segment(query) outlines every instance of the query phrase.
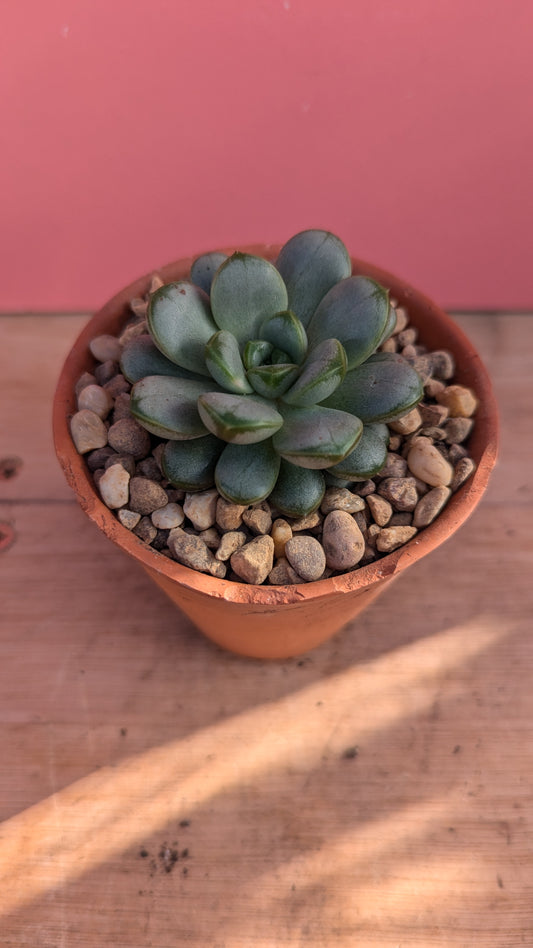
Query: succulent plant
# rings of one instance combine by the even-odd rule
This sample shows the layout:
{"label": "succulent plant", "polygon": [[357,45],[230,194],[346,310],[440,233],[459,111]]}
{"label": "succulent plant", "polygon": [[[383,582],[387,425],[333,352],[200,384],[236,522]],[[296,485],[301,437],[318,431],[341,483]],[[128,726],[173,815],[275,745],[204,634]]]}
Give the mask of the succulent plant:
{"label": "succulent plant", "polygon": [[162,456],[163,471],[171,483],[190,492],[216,486],[223,498],[246,506],[269,497],[280,511],[290,516],[301,516],[314,510],[322,500],[326,483],[349,482],[374,476],[386,462],[389,421],[406,414],[423,396],[421,379],[409,363],[397,354],[377,350],[393,331],[396,319],[387,289],[364,275],[353,276],[350,257],[342,241],[328,231],[310,230],[299,233],[283,246],[275,265],[261,257],[245,253],[201,255],[192,265],[190,280],[165,284],[150,295],[147,318],[149,333],[132,339],[122,354],[122,372],[133,384],[130,406],[133,416],[150,432],[166,441]]}

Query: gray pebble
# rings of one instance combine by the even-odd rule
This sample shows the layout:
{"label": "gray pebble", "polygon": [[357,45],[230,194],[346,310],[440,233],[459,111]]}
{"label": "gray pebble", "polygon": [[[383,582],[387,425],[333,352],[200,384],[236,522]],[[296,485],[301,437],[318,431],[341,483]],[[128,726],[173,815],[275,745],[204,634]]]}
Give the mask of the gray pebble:
{"label": "gray pebble", "polygon": [[106,446],[96,449],[88,454],[86,459],[89,469],[93,472],[100,468],[104,468],[107,460],[111,457],[118,457],[117,452],[107,444]]}
{"label": "gray pebble", "polygon": [[129,530],[134,530],[132,529],[137,526],[142,516],[139,513],[132,511],[125,507],[122,508],[116,513],[121,524]]}
{"label": "gray pebble", "polygon": [[232,554],[230,561],[233,571],[242,579],[248,583],[257,585],[263,583],[273,568],[274,542],[270,536],[260,536],[253,539]]}
{"label": "gray pebble", "polygon": [[326,562],[328,567],[335,570],[346,570],[354,567],[360,560],[364,553],[365,543],[363,535],[353,517],[345,511],[337,510],[329,513],[324,520],[322,541],[326,557]]}
{"label": "gray pebble", "polygon": [[128,394],[131,390],[131,385],[121,373],[116,373],[109,381],[105,383],[104,388],[110,395],[112,398],[116,398],[121,394]]}
{"label": "gray pebble", "polygon": [[303,579],[293,568],[285,557],[280,557],[276,562],[268,577],[268,582],[272,585],[292,585],[302,583]]}
{"label": "gray pebble", "polygon": [[433,488],[420,499],[414,511],[412,525],[417,528],[421,528],[430,524],[442,510],[451,495],[451,491],[448,487],[442,486]]}
{"label": "gray pebble", "polygon": [[430,353],[430,355],[432,366],[432,373],[435,378],[439,380],[448,380],[452,378],[455,372],[455,362],[451,353],[446,350],[440,350]]}
{"label": "gray pebble", "polygon": [[135,474],[135,462],[131,455],[120,455],[115,452],[105,460],[104,467],[106,469],[113,465],[118,464],[122,466],[132,478]]}
{"label": "gray pebble", "polygon": [[130,480],[130,494],[129,507],[134,511],[141,513],[142,516],[149,516],[157,509],[165,507],[168,503],[168,498],[166,493],[159,483],[143,477],[136,476]]}
{"label": "gray pebble", "polygon": [[389,477],[380,483],[378,489],[379,494],[391,503],[392,507],[397,511],[409,511],[414,510],[418,501],[418,496],[415,483],[414,478],[410,477]]}
{"label": "gray pebble", "polygon": [[92,339],[89,345],[89,348],[92,354],[99,362],[103,363],[109,360],[119,362],[122,352],[122,346],[117,337],[107,334],[103,334]]}
{"label": "gray pebble", "polygon": [[334,510],[344,510],[349,513],[354,513],[364,509],[364,500],[358,495],[346,488],[330,487],[326,489],[320,508],[322,514],[327,514]]}
{"label": "gray pebble", "polygon": [[108,433],[105,425],[102,419],[95,413],[88,409],[82,409],[73,416],[70,423],[71,435],[77,450],[81,455],[102,447],[106,445],[108,440]]}
{"label": "gray pebble", "polygon": [[79,378],[76,383],[75,388],[75,393],[77,398],[81,391],[87,386],[92,384],[96,384],[96,379],[93,374],[88,372],[84,372]]}
{"label": "gray pebble", "polygon": [[475,462],[469,457],[464,457],[459,459],[455,467],[450,489],[455,492],[472,474],[476,468]]}
{"label": "gray pebble", "polygon": [[94,374],[97,384],[103,386],[115,376],[119,370],[119,366],[117,362],[110,360],[97,365],[94,370]]}
{"label": "gray pebble", "polygon": [[132,417],[121,419],[113,424],[109,429],[108,438],[109,443],[119,454],[130,454],[137,460],[144,458],[150,453],[151,442],[149,433]]}
{"label": "gray pebble", "polygon": [[138,523],[131,531],[140,539],[149,544],[156,538],[158,532],[148,516],[143,516]]}
{"label": "gray pebble", "polygon": [[131,417],[130,412],[130,393],[125,392],[118,395],[115,399],[113,407],[113,423],[125,418]]}
{"label": "gray pebble", "polygon": [[312,582],[320,579],[326,566],[326,558],[324,550],[318,540],[310,536],[301,535],[290,538],[285,545],[285,557],[296,572],[307,582]]}
{"label": "gray pebble", "polygon": [[465,441],[471,432],[474,424],[473,418],[464,417],[454,417],[448,419],[444,425],[445,435],[445,439],[448,444],[459,444]]}

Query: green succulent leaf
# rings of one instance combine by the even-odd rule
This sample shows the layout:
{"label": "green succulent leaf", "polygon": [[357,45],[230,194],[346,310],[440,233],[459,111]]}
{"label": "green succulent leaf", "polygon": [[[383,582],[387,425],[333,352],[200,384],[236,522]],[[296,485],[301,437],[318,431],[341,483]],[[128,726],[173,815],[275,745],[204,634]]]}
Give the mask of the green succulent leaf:
{"label": "green succulent leaf", "polygon": [[134,383],[149,375],[164,375],[201,380],[206,378],[181,367],[171,361],[157,348],[152,339],[147,333],[132,339],[124,348],[120,362],[121,372],[130,382]]}
{"label": "green succulent leaf", "polygon": [[382,336],[379,341],[378,346],[382,345],[393,333],[396,326],[397,319],[396,310],[391,304],[389,307],[389,312],[387,320]]}
{"label": "green succulent leaf", "polygon": [[243,356],[243,361],[247,370],[254,368],[267,362],[273,350],[273,345],[265,340],[249,340],[245,346]]}
{"label": "green succulent leaf", "polygon": [[307,350],[307,336],[304,326],[295,314],[288,309],[268,317],[263,322],[260,328],[260,336],[288,355],[288,361],[299,364],[304,360]]}
{"label": "green succulent leaf", "polygon": [[295,465],[281,458],[279,475],[270,498],[273,504],[284,514],[291,517],[303,517],[317,509],[323,498],[325,491],[325,478],[320,470],[314,470]]}
{"label": "green succulent leaf", "polygon": [[193,439],[205,436],[207,432],[197,410],[197,399],[207,391],[212,391],[213,382],[200,381],[166,376],[149,376],[134,384],[131,391],[130,412],[146,430],[164,439]]}
{"label": "green succulent leaf", "polygon": [[329,469],[329,473],[342,479],[352,480],[369,478],[378,473],[385,463],[387,458],[389,437],[388,425],[377,423],[364,425],[362,435],[357,445],[341,462]]}
{"label": "green succulent leaf", "polygon": [[229,331],[220,330],[211,337],[206,345],[205,350],[205,362],[211,375],[219,385],[227,391],[236,394],[249,394],[253,390],[247,379],[236,338]]}
{"label": "green succulent leaf", "polygon": [[194,261],[191,267],[191,282],[200,287],[205,293],[210,294],[211,287],[214,276],[217,270],[227,258],[227,254],[220,252],[209,252],[198,257]]}
{"label": "green succulent leaf", "polygon": [[217,271],[211,287],[211,304],[213,317],[219,329],[225,329],[234,334],[240,344],[244,345],[248,340],[258,338],[260,324],[269,316],[287,308],[287,291],[280,274],[272,264],[260,257],[242,253],[235,253],[223,263]]}
{"label": "green succulent leaf", "polygon": [[299,376],[294,384],[284,396],[284,401],[290,404],[307,407],[317,404],[329,396],[341,383],[346,373],[347,361],[345,350],[339,341],[335,339],[328,339],[320,343],[311,351],[303,365]]}
{"label": "green succulent leaf", "polygon": [[299,374],[299,366],[290,364],[282,364],[264,365],[248,370],[248,378],[256,393],[261,396],[266,398],[275,399],[283,395],[290,387]]}
{"label": "green succulent leaf", "polygon": [[225,443],[213,435],[209,434],[191,441],[167,441],[162,454],[162,467],[164,475],[175,487],[188,491],[206,490],[215,484],[215,468]]}
{"label": "green succulent leaf", "polygon": [[283,424],[283,418],[269,402],[258,397],[247,395],[235,395],[223,392],[209,392],[200,396],[198,400],[198,411],[201,419],[207,429],[222,440],[236,444],[254,444],[270,438]]}
{"label": "green succulent leaf", "polygon": [[280,409],[283,415],[283,426],[273,437],[274,448],[282,457],[296,465],[312,469],[322,469],[327,468],[339,462],[352,450],[362,434],[363,423],[352,414],[318,406],[307,408],[281,404]]}
{"label": "green succulent leaf", "polygon": [[161,287],[151,296],[148,307],[148,325],[155,344],[169,359],[182,367],[203,375],[209,375],[205,362],[205,345],[218,328],[212,317],[208,296],[198,287],[185,282],[167,284]]}
{"label": "green succulent leaf", "polygon": [[237,504],[248,505],[262,501],[270,494],[276,482],[280,466],[280,459],[274,450],[270,439],[257,444],[226,444],[215,469],[215,483],[220,494],[229,501]]}
{"label": "green succulent leaf", "polygon": [[289,306],[298,316],[306,327],[323,297],[335,284],[351,275],[352,270],[350,257],[346,248],[340,239],[331,233],[321,230],[308,230],[295,235],[285,244],[280,252],[276,265],[284,280],[288,292]]}
{"label": "green succulent leaf", "polygon": [[374,281],[364,276],[354,276],[339,283],[330,290],[317,308],[308,328],[309,343],[313,347],[323,340],[334,337],[339,340],[345,348],[348,361],[348,370],[364,362],[374,352],[383,336],[389,319],[389,308],[388,291]]}
{"label": "green succulent leaf", "polygon": [[272,364],[287,364],[291,362],[290,357],[288,353],[278,348],[274,348],[272,351],[270,360]]}
{"label": "green succulent leaf", "polygon": [[355,414],[365,423],[392,420],[405,414],[419,402],[423,395],[423,384],[419,375],[403,357],[394,353],[376,353],[363,364],[348,372],[337,390],[323,403],[329,407]]}

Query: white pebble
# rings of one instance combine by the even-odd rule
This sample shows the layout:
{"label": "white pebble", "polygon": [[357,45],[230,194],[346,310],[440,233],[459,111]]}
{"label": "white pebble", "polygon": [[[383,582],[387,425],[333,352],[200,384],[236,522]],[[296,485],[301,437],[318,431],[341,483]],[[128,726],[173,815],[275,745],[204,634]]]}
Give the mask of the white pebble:
{"label": "white pebble", "polygon": [[130,475],[121,464],[114,464],[105,470],[98,483],[98,488],[102,499],[108,508],[113,509],[117,509],[126,505],[129,499],[129,489]]}
{"label": "white pebble", "polygon": [[412,474],[433,487],[447,486],[451,483],[453,476],[453,468],[432,443],[427,438],[417,438],[410,449],[407,458],[408,467]]}
{"label": "white pebble", "polygon": [[216,489],[209,490],[196,493],[187,493],[184,501],[183,508],[186,517],[189,519],[196,530],[201,531],[205,530],[214,525],[216,521],[216,512],[219,495]]}
{"label": "white pebble", "polygon": [[170,529],[181,526],[184,520],[184,512],[182,506],[176,503],[170,503],[165,506],[158,509],[152,512],[151,517],[153,524],[159,529]]}
{"label": "white pebble", "polygon": [[113,399],[107,390],[100,386],[95,384],[90,384],[82,389],[78,397],[78,409],[88,409],[92,411],[102,419],[106,418],[113,404]]}
{"label": "white pebble", "polygon": [[94,412],[88,409],[82,409],[73,416],[70,423],[71,434],[78,453],[83,454],[98,448],[104,447],[107,443],[107,430],[101,418]]}

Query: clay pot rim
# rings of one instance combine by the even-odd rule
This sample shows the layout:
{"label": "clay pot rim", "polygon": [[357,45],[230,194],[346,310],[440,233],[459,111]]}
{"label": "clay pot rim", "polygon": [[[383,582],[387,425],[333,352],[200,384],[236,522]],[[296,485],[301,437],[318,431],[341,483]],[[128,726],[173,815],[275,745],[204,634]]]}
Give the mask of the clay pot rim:
{"label": "clay pot rim", "polygon": [[[107,537],[146,567],[186,587],[211,597],[268,607],[322,598],[333,592],[350,592],[367,587],[385,578],[391,578],[441,544],[465,522],[482,498],[497,457],[498,443],[498,414],[490,380],[480,357],[470,341],[450,317],[431,300],[402,280],[368,262],[352,257],[353,272],[367,275],[390,288],[391,295],[408,308],[411,323],[419,328],[422,341],[428,346],[428,336],[437,339],[439,345],[429,342],[430,349],[445,348],[453,351],[457,368],[455,381],[473,387],[481,402],[469,448],[477,466],[476,471],[451,499],[439,516],[404,546],[371,564],[328,579],[288,586],[254,585],[219,579],[184,566],[154,550],[120,524],[115,515],[100,499],[83,457],[78,454],[70,436],[69,419],[76,410],[74,387],[79,376],[95,364],[87,346],[93,337],[108,332],[114,335],[130,314],[129,301],[144,294],[148,288],[154,271],[136,280],[113,297],[88,321],[69,352],[59,377],[53,404],[53,434],[56,453],[67,480],[83,510]],[[166,282],[187,277],[194,256],[169,263],[157,271]],[[250,245],[238,249],[275,260],[281,245]],[[223,252],[232,253],[233,247]]]}

